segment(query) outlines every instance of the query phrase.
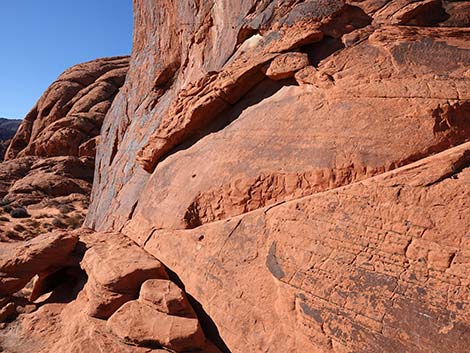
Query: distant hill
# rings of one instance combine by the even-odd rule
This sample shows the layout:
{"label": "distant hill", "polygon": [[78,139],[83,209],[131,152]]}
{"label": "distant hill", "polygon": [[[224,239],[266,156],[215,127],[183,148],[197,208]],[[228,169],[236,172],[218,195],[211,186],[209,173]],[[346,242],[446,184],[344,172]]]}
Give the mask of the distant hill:
{"label": "distant hill", "polygon": [[22,120],[16,119],[12,119],[0,118],[0,162],[2,161],[5,152],[9,144],[9,140],[13,137],[17,130]]}
{"label": "distant hill", "polygon": [[7,140],[11,138],[15,134],[18,127],[21,122],[21,120],[17,119],[12,119],[0,118],[0,140]]}

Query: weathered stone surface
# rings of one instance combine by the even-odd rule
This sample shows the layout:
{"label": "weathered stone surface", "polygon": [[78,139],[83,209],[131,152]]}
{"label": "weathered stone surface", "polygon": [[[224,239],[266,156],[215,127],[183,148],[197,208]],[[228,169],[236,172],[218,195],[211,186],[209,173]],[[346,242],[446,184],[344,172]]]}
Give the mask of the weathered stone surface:
{"label": "weathered stone surface", "polygon": [[143,250],[130,240],[118,233],[104,233],[98,238],[94,235],[95,240],[91,241],[81,263],[82,268],[87,272],[88,280],[84,290],[88,299],[86,311],[91,316],[104,319],[108,318],[124,303],[137,297],[141,286],[146,280],[155,278],[166,279],[167,275],[162,264]]}
{"label": "weathered stone surface", "polygon": [[[462,353],[468,351],[470,326],[469,306],[470,152],[469,28],[465,2],[367,0],[363,1],[176,1],[136,0],[134,45],[128,76],[104,119],[97,154],[93,199],[85,225],[98,231],[83,235],[75,251],[83,247],[82,265],[86,273],[71,292],[78,294],[67,302],[52,299],[68,290],[58,287],[39,311],[18,317],[16,330],[0,330],[1,348],[44,352],[83,351],[138,352],[163,346],[167,349],[236,352],[267,352]],[[45,140],[65,136],[74,143],[68,152],[82,156],[93,150],[77,131],[93,131],[88,117],[76,112],[78,129],[67,130],[59,120],[18,155],[57,153]],[[280,65],[284,80],[274,81],[266,73],[293,53],[309,59],[299,66]],[[90,89],[90,97],[106,97],[109,85],[101,83]],[[47,93],[55,102],[72,93],[74,87]],[[73,103],[80,111],[89,109],[79,98]],[[163,263],[175,285],[162,275]],[[12,171],[21,175],[23,167],[8,165]],[[95,111],[100,113],[109,107],[97,103]],[[24,165],[37,163],[33,160],[21,159]]]}
{"label": "weathered stone surface", "polygon": [[13,207],[26,207],[32,216],[30,223],[18,222],[6,216],[0,224],[0,241],[6,242],[29,238],[54,229],[77,228],[82,224],[88,205],[93,177],[95,150],[96,143],[104,117],[125,78],[129,62],[129,57],[117,57],[100,59],[75,66],[66,71],[51,85],[28,115],[24,119],[12,140],[6,155],[7,161],[0,164],[0,195],[3,199],[2,206]]}
{"label": "weathered stone surface", "polygon": [[[209,223],[193,230],[163,230],[154,233],[145,248],[178,273],[188,292],[205,307],[212,319],[220,325],[222,337],[231,350],[239,353],[242,339],[252,352],[268,348],[289,347],[289,351],[423,352],[427,351],[464,352],[469,341],[465,338],[470,326],[468,306],[468,271],[462,270],[468,261],[467,247],[469,188],[470,145],[467,143],[440,154],[374,178],[253,212],[222,222]],[[244,325],[251,327],[250,331],[235,330]]]}
{"label": "weathered stone surface", "polygon": [[51,232],[53,233],[44,234],[26,242],[13,244],[3,244],[0,248],[0,295],[9,295],[14,293],[21,289],[37,274],[43,273],[55,268],[64,266],[67,262],[68,257],[75,247],[79,238],[75,233],[57,232]]}
{"label": "weathered stone surface", "polygon": [[198,320],[195,318],[190,318],[168,315],[157,310],[143,303],[136,301],[132,301],[125,304],[109,319],[107,324],[113,334],[126,341],[138,345],[142,345],[159,346],[171,349],[179,352],[199,350],[204,348],[205,342]]}
{"label": "weathered stone surface", "polygon": [[194,317],[196,317],[183,291],[172,282],[167,280],[154,280],[156,279],[143,282],[140,292],[140,300],[151,304],[158,311],[171,315]]}
{"label": "weathered stone surface", "polygon": [[293,77],[296,72],[304,68],[309,65],[309,60],[307,54],[303,53],[287,53],[278,56],[270,63],[266,70],[266,74],[270,79],[277,80],[281,80]]}
{"label": "weathered stone surface", "polygon": [[64,72],[48,89],[39,100],[37,104],[25,117],[11,143],[6,155],[6,160],[29,155],[48,157],[59,156],[77,156],[79,145],[98,134],[107,109],[124,81],[129,61],[129,57],[117,57],[115,58],[105,58],[77,65]]}
{"label": "weathered stone surface", "polygon": [[[408,349],[411,353],[430,350],[434,341],[444,351],[463,351],[457,337],[469,327],[464,311],[428,299],[407,305],[421,305],[407,320],[407,328],[395,322],[383,327],[382,316],[390,318],[402,316],[406,295],[394,290],[399,275],[388,277],[388,267],[408,266],[394,255],[381,254],[396,248],[392,240],[376,244],[362,239],[376,228],[387,233],[416,213],[412,205],[439,218],[430,205],[454,198],[465,184],[450,178],[445,191],[427,194],[439,184],[424,186],[433,173],[437,179],[467,164],[446,153],[432,162],[420,162],[416,176],[399,168],[468,141],[469,30],[460,26],[448,27],[437,2],[330,2],[326,4],[310,1],[298,4],[230,2],[231,11],[218,1],[214,14],[202,5],[198,11],[182,5],[175,16],[173,1],[158,11],[148,2],[138,2],[136,46],[126,88],[117,98],[104,125],[109,133],[98,149],[99,167],[93,193],[95,197],[86,224],[95,228],[120,230],[156,256],[181,278],[187,292],[203,306],[231,351],[330,351],[393,352]],[[310,64],[295,73],[295,81],[268,81],[262,70],[287,52],[306,53]],[[421,186],[410,186],[409,197],[394,214],[386,212],[392,187],[373,177],[397,169],[405,182],[418,182]],[[357,258],[366,257],[371,264],[364,273],[355,268],[356,260],[339,246],[347,240],[363,247]],[[438,319],[423,322],[419,313],[432,309],[439,313],[430,317],[455,317],[455,332]],[[468,225],[463,219],[453,234],[443,222],[432,226],[433,231],[459,238]],[[432,252],[436,268],[444,268],[452,258],[451,251]],[[187,18],[193,19],[180,34],[171,31]],[[408,290],[417,292],[423,283],[410,280]],[[427,284],[438,291],[447,286],[433,281]],[[394,297],[398,301],[385,309],[382,304]],[[161,19],[157,28],[150,29],[153,17]],[[156,39],[156,33],[169,33],[165,41]],[[426,341],[420,348],[414,342],[417,336]],[[224,12],[224,21],[216,21],[216,14]],[[276,216],[283,230],[276,234]],[[155,76],[143,79],[143,72],[152,72]],[[353,212],[354,207],[365,207],[362,212]],[[129,106],[134,115],[123,114]],[[299,283],[288,284],[295,275]],[[463,213],[466,207],[454,205]],[[425,325],[431,333],[425,337]]]}

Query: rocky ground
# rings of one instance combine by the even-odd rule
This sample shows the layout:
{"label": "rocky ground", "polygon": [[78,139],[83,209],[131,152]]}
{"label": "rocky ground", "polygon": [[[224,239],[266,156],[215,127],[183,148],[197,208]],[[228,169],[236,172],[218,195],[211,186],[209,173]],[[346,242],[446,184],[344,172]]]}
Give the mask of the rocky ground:
{"label": "rocky ground", "polygon": [[[0,348],[8,352],[199,352],[465,353],[470,345],[470,112],[470,7],[467,1],[351,1],[329,0],[283,1],[255,0],[167,1],[135,0],[134,44],[126,79],[103,117],[96,158],[91,200],[83,228],[43,233],[31,239],[0,244],[0,280],[1,313]],[[68,129],[58,135],[77,142],[71,147],[53,136],[65,126],[43,122],[22,125],[7,154],[5,177],[22,168],[8,164],[10,160],[24,165],[28,173],[44,173],[43,163],[53,166],[81,189],[91,186],[91,178],[67,170],[68,155],[87,163],[79,151],[86,141]],[[8,189],[6,200],[12,195],[26,203],[35,196],[27,187],[40,178],[34,176]],[[61,111],[62,103],[33,108],[32,116]],[[72,94],[53,89],[49,93],[59,102]],[[80,124],[77,116],[66,123]]]}

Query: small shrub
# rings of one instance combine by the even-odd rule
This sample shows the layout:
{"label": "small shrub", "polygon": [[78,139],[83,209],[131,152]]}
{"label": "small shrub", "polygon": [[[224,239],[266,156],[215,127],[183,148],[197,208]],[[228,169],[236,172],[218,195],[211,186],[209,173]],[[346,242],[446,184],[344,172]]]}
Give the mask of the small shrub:
{"label": "small shrub", "polygon": [[66,228],[67,226],[58,218],[54,218],[52,221],[52,225],[58,228]]}
{"label": "small shrub", "polygon": [[42,213],[34,217],[36,219],[51,218],[52,216],[45,213]]}
{"label": "small shrub", "polygon": [[29,219],[22,222],[25,222],[23,223],[33,228],[36,228],[40,226],[40,223],[37,221],[33,219]]}
{"label": "small shrub", "polygon": [[69,227],[69,228],[76,229],[82,226],[84,219],[84,215],[79,213],[76,214],[66,219],[65,222]]}
{"label": "small shrub", "polygon": [[62,205],[54,206],[63,214],[67,214],[75,210],[73,206],[68,205],[64,204],[60,204]]}
{"label": "small shrub", "polygon": [[16,224],[13,228],[15,231],[20,232],[20,233],[25,231],[26,229],[23,225],[19,224]]}
{"label": "small shrub", "polygon": [[2,198],[4,199],[0,200],[0,206],[4,206],[8,205],[13,201],[6,199],[8,198]]}
{"label": "small shrub", "polygon": [[45,223],[44,225],[43,223],[43,227],[46,231],[50,232],[54,230],[54,226],[53,225],[49,223]]}
{"label": "small shrub", "polygon": [[9,231],[6,231],[6,236],[11,239],[20,240],[22,239],[18,234],[17,232],[11,230],[7,230]]}

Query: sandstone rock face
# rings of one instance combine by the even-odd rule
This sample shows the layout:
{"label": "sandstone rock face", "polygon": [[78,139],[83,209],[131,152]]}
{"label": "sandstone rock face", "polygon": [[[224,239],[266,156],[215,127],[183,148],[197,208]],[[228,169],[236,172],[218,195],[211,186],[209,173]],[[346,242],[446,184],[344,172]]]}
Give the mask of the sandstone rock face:
{"label": "sandstone rock face", "polygon": [[77,156],[80,145],[99,134],[102,122],[107,111],[120,87],[123,83],[126,75],[129,61],[128,57],[118,57],[114,58],[105,58],[77,65],[67,70],[50,86],[39,100],[34,108],[27,114],[12,141],[6,155],[6,160],[29,155],[48,157],[59,156]]}
{"label": "sandstone rock face", "polygon": [[[0,197],[3,198],[2,205],[7,207],[6,211],[2,209],[0,228],[3,232],[0,237],[3,242],[29,237],[58,228],[75,228],[81,225],[88,206],[93,176],[96,143],[106,113],[125,78],[130,58],[124,57],[100,59],[75,66],[65,72],[51,85],[28,115],[23,120],[8,149],[5,162],[0,164]],[[8,215],[10,209],[18,206],[27,207],[33,218],[22,223],[14,222]]]}
{"label": "sandstone rock face", "polygon": [[[84,228],[78,232],[79,241],[64,264],[78,270],[69,301],[52,300],[65,292],[65,284],[50,290],[51,272],[39,279],[36,292],[51,295],[37,311],[17,317],[16,330],[0,330],[0,347],[29,352],[36,342],[39,352],[136,352],[163,349],[175,351],[258,352],[464,353],[470,344],[470,240],[470,33],[466,2],[428,1],[257,1],[253,0],[167,1],[135,0],[134,46],[127,78],[104,119],[99,143],[88,142],[69,153],[85,156],[96,147],[97,157],[91,204]],[[24,150],[10,153],[21,157],[22,165],[7,167],[17,176],[35,162],[29,154],[52,150],[31,127]]]}
{"label": "sandstone rock face", "polygon": [[[450,268],[457,265],[453,254],[469,226],[464,198],[469,189],[461,179],[445,177],[467,167],[465,148],[455,162],[446,150],[469,140],[469,73],[470,53],[468,24],[450,2],[327,2],[213,1],[195,6],[171,1],[160,7],[144,0],[136,2],[136,35],[131,67],[125,89],[118,95],[104,124],[107,134],[98,148],[98,166],[87,225],[96,229],[121,231],[158,258],[181,278],[187,292],[198,301],[217,326],[221,338],[231,352],[291,351],[388,352],[465,351],[464,334],[469,328],[465,297],[467,276],[450,279]],[[452,228],[445,224],[450,208],[462,219]],[[403,190],[397,201],[399,187],[388,181],[392,169]],[[441,173],[435,180],[425,181],[425,173]],[[401,168],[419,160],[414,172]],[[441,152],[443,156],[423,163],[424,158]],[[429,255],[442,264],[428,266]],[[438,291],[457,293],[443,299]],[[439,212],[431,205],[446,204]],[[421,249],[413,256],[415,245]]]}

